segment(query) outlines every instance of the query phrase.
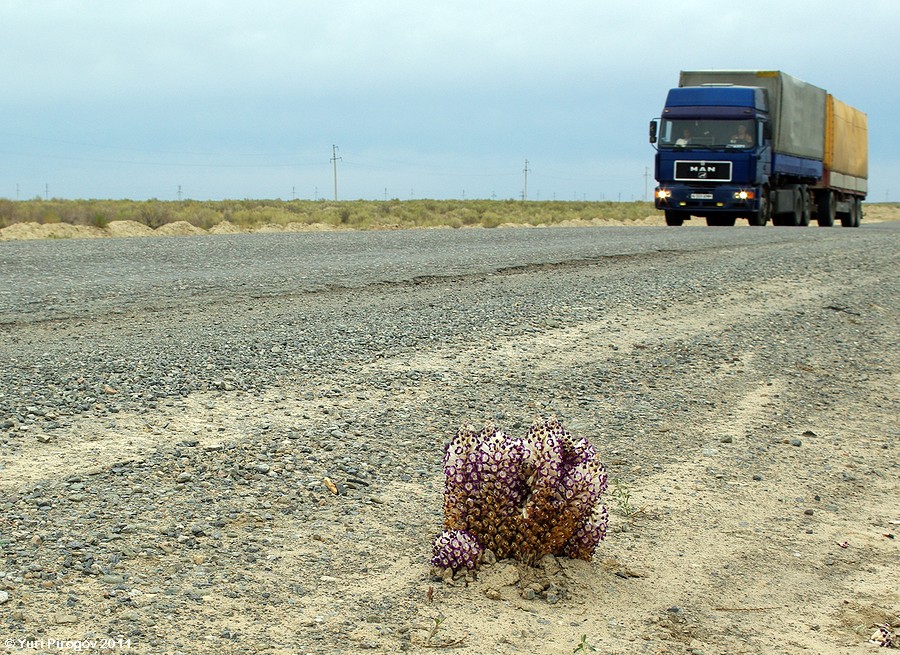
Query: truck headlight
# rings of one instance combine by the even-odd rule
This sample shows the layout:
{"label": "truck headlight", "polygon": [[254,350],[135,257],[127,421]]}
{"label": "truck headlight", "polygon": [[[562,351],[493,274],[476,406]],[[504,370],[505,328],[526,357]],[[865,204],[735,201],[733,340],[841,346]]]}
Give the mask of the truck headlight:
{"label": "truck headlight", "polygon": [[663,200],[667,199],[671,197],[671,191],[664,189],[656,189],[656,198]]}
{"label": "truck headlight", "polygon": [[739,200],[747,200],[752,199],[756,196],[753,191],[742,190],[734,193],[734,199]]}

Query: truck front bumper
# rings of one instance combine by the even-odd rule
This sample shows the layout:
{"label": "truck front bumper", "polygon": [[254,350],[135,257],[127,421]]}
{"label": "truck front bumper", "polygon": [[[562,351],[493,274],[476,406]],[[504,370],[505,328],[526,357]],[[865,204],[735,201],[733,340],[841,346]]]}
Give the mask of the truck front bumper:
{"label": "truck front bumper", "polygon": [[759,190],[755,187],[744,187],[733,185],[723,185],[712,187],[694,187],[677,184],[663,185],[656,188],[654,195],[655,207],[660,210],[674,210],[701,216],[718,213],[730,213],[749,214],[759,210]]}

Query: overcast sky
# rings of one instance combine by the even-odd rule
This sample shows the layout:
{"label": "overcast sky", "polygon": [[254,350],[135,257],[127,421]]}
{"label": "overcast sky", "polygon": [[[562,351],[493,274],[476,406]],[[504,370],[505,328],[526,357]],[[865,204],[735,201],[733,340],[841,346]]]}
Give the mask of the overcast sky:
{"label": "overcast sky", "polygon": [[0,57],[3,82],[0,98],[0,198],[126,198],[193,199],[333,197],[332,145],[338,145],[337,178],[340,199],[522,197],[528,160],[528,199],[642,200],[654,153],[647,140],[647,121],[659,114],[668,88],[677,84],[679,70],[712,68],[779,69],[819,86],[868,114],[870,135],[870,201],[900,200],[900,90],[897,0],[748,1],[470,0],[283,0],[151,0],[0,0]]}

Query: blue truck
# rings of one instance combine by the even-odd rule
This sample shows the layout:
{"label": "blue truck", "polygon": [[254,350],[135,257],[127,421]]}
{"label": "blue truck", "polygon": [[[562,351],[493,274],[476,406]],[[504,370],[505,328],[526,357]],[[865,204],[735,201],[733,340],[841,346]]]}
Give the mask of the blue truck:
{"label": "blue truck", "polygon": [[662,115],[650,122],[650,142],[656,147],[654,200],[656,208],[664,211],[667,225],[679,226],[692,217],[704,218],[710,226],[733,226],[738,219],[747,219],[751,226],[806,226],[814,219],[820,226],[833,226],[838,219],[844,227],[859,227],[867,188],[868,166],[867,119],[864,113],[840,101],[825,91],[779,71],[734,71],[681,71],[678,87],[669,90]]}

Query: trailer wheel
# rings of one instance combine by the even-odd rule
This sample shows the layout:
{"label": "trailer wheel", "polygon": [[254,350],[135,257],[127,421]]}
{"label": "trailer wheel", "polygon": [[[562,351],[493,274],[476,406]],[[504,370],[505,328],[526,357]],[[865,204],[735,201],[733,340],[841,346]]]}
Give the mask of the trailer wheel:
{"label": "trailer wheel", "polygon": [[862,216],[862,206],[861,201],[858,197],[851,202],[851,215],[853,223],[851,227],[859,227],[861,222]]}
{"label": "trailer wheel", "polygon": [[843,227],[859,227],[861,219],[862,210],[860,201],[858,198],[849,200],[849,206],[850,208],[848,212],[840,214],[841,222]]}
{"label": "trailer wheel", "polygon": [[[773,223],[777,226],[797,226],[801,224],[802,217],[806,203],[804,199],[804,195],[801,192],[802,187],[798,185],[791,185],[785,188],[790,192],[790,207],[789,211],[777,214],[773,218]],[[807,213],[807,224],[808,222],[808,209],[806,209]]]}
{"label": "trailer wheel", "polygon": [[811,209],[808,188],[806,185],[800,185],[797,190],[799,194],[800,209],[797,216],[797,220],[796,224],[799,226],[809,226],[811,215]]}
{"label": "trailer wheel", "polygon": [[819,227],[831,227],[834,225],[836,216],[836,202],[832,191],[823,191],[818,208],[817,219]]}
{"label": "trailer wheel", "polygon": [[682,226],[683,223],[687,215],[683,212],[672,210],[665,210],[665,218],[667,226]]}

